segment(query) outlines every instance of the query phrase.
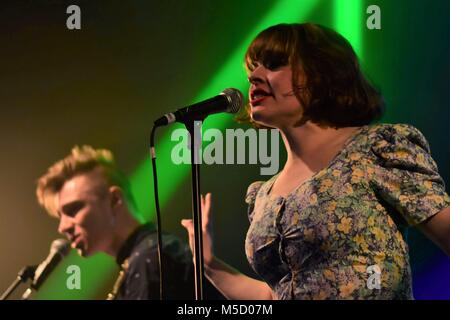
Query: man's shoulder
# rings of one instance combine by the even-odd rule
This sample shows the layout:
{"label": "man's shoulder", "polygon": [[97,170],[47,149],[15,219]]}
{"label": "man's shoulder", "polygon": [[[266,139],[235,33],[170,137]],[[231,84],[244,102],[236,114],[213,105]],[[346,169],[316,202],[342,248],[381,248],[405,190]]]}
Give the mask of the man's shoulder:
{"label": "man's shoulder", "polygon": [[[138,242],[130,254],[129,261],[130,265],[138,263],[143,260],[153,260],[157,258],[158,250],[158,237],[156,232],[150,232]],[[172,234],[168,234],[164,233],[162,236],[163,250],[163,257],[179,261],[185,263],[189,263],[191,260],[191,253],[188,245],[181,240],[176,236]]]}

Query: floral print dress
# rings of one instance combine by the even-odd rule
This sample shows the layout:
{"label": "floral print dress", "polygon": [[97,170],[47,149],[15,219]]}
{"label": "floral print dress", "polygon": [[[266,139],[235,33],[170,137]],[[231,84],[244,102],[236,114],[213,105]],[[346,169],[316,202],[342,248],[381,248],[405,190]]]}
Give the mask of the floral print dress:
{"label": "floral print dress", "polygon": [[271,288],[276,299],[412,299],[411,275],[408,250],[403,233],[407,227],[419,224],[450,205],[450,197],[446,194],[444,182],[438,173],[438,169],[430,154],[430,148],[424,136],[414,127],[404,124],[375,124],[361,127],[359,131],[345,143],[344,147],[325,168],[316,173],[285,197],[274,195],[269,192],[278,174],[266,182],[258,181],[249,186],[246,198],[250,223],[245,245],[247,257],[252,267]]}

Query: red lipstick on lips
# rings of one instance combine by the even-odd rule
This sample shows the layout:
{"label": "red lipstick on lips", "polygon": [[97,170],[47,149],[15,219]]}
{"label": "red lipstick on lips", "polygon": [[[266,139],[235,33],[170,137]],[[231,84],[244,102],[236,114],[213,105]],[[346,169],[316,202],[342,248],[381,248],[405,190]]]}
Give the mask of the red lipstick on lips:
{"label": "red lipstick on lips", "polygon": [[268,92],[264,90],[258,88],[251,91],[250,95],[251,99],[250,101],[251,105],[255,106],[256,105],[272,95]]}

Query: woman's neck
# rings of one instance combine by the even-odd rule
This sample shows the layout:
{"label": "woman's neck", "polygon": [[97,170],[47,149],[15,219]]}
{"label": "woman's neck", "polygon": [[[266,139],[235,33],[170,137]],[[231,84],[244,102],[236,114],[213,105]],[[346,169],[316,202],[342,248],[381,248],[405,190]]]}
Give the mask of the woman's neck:
{"label": "woman's neck", "polygon": [[351,137],[358,131],[360,127],[347,127],[338,129],[327,127],[322,127],[309,121],[298,127],[284,128],[280,130],[287,153],[287,160],[283,170],[289,171],[306,166],[314,172],[318,171],[327,165],[342,148],[347,140]]}

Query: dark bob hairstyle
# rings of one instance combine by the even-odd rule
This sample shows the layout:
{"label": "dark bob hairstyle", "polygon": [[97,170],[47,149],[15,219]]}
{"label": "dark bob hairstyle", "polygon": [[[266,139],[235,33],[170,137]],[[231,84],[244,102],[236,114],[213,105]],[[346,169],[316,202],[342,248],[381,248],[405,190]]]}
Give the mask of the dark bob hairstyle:
{"label": "dark bob hairstyle", "polygon": [[[320,25],[309,23],[302,24],[281,24],[269,27],[258,34],[247,50],[245,57],[245,66],[248,72],[254,70],[256,62],[262,64],[269,69],[288,64],[292,70],[292,80],[294,93],[304,108],[302,123],[309,120],[319,125],[335,128],[366,125],[378,120],[382,115],[385,107],[383,98],[380,94],[369,82],[363,74],[360,68],[357,57],[350,43],[341,35],[329,28]],[[250,116],[250,106],[247,105],[246,110],[236,118],[241,122],[249,122],[258,127],[263,127],[254,123]],[[298,81],[303,72],[306,83],[299,84]]]}

